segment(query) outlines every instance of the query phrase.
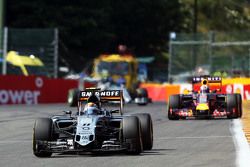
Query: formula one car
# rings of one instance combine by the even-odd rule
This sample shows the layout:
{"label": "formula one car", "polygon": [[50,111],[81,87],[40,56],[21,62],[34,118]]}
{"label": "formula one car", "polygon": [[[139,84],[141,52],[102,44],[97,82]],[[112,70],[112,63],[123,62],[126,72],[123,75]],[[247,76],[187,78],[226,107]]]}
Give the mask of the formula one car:
{"label": "formula one car", "polygon": [[[122,90],[117,90],[101,91],[97,89],[89,89],[80,92],[78,103],[78,110],[75,116],[71,111],[65,111],[65,115],[56,115],[49,118],[40,118],[35,121],[33,132],[33,152],[36,157],[50,157],[53,153],[78,152],[76,153],[85,152],[90,152],[95,153],[105,151],[124,151],[130,154],[139,154],[144,150],[151,150],[153,145],[153,127],[150,114],[143,113],[131,115],[123,115],[122,109],[123,105],[122,96]],[[119,108],[110,110],[102,108],[102,104],[105,104],[106,101],[115,101],[119,102]]]}
{"label": "formula one car", "polygon": [[[94,80],[93,78],[92,83],[93,85],[95,81],[96,82],[96,86],[102,90],[114,90],[114,89],[123,91],[123,99],[125,103],[129,103],[133,102],[140,106],[144,106],[148,104],[148,103],[152,103],[152,99],[148,96],[148,93],[146,89],[144,88],[136,88],[134,93],[133,94],[129,93],[129,92],[125,86],[124,83],[115,83],[114,81],[106,80]],[[80,90],[84,90],[80,87],[77,89],[70,89],[68,93],[68,97],[67,100],[70,107],[76,107],[77,105],[77,101],[78,95],[80,92]],[[78,84],[81,85],[83,84]]]}
{"label": "formula one car", "polygon": [[[219,117],[226,117],[229,119],[238,118],[242,116],[242,101],[241,94],[225,94],[221,93],[222,87],[222,81],[221,77],[199,76],[201,77],[193,77],[192,83],[193,91],[188,94],[182,94],[172,95],[169,97],[168,108],[168,116],[169,120],[173,120],[184,119],[188,117],[212,118]],[[201,89],[197,92],[197,86]],[[211,90],[210,88],[211,85]]]}

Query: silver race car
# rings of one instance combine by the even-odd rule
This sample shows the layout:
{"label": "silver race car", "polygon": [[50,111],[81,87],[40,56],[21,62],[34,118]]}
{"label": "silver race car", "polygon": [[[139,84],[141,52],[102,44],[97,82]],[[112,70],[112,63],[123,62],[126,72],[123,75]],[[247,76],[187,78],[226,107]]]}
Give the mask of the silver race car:
{"label": "silver race car", "polygon": [[[93,152],[93,153],[105,151],[123,151],[130,154],[139,154],[144,150],[151,150],[153,145],[153,127],[150,114],[143,113],[131,115],[123,115],[122,111],[123,105],[122,94],[122,90],[113,90],[101,91],[97,89],[90,89],[80,92],[79,96],[77,113],[74,116],[71,111],[65,111],[64,115],[56,115],[49,118],[40,118],[35,121],[33,132],[33,152],[36,157],[50,157],[53,153],[78,152]],[[108,101],[115,101],[119,104],[119,108],[107,110],[102,107],[102,104]]]}

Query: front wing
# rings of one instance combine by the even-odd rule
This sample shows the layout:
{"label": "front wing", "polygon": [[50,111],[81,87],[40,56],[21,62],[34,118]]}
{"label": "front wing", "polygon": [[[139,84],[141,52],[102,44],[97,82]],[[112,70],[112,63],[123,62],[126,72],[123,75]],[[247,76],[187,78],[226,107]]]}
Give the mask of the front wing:
{"label": "front wing", "polygon": [[130,146],[126,143],[108,143],[108,142],[104,144],[103,145],[101,148],[97,148],[92,146],[82,147],[78,147],[75,145],[74,144],[72,139],[68,139],[70,140],[62,141],[37,141],[37,147],[40,147],[40,150],[56,153],[65,153],[84,152],[100,152],[119,151],[124,151],[128,149],[129,147]]}
{"label": "front wing", "polygon": [[212,111],[205,112],[207,111],[195,111],[197,110],[193,111],[192,109],[182,108],[184,109],[176,109],[172,110],[173,115],[177,116],[181,118],[194,117],[204,117],[202,116],[206,117],[207,116],[216,118],[217,117],[224,117],[228,115],[229,113],[225,110],[221,111],[215,110],[211,112]]}

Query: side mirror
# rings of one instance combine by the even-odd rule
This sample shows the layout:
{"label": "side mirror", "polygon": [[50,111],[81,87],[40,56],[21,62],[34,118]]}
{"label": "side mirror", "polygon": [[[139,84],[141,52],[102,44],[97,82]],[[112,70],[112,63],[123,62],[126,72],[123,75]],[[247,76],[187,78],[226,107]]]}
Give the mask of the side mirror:
{"label": "side mirror", "polygon": [[67,111],[63,111],[64,113],[71,116],[72,112],[73,111],[68,110]]}

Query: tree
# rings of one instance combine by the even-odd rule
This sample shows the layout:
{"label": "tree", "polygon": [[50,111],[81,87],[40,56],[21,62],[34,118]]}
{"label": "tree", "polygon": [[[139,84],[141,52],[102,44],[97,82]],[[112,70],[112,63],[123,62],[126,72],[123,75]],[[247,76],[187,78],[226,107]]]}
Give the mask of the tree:
{"label": "tree", "polygon": [[[219,31],[240,31],[244,30],[249,29],[250,25],[250,9],[249,2],[245,0],[222,0],[218,1],[210,0],[204,0],[200,1],[198,0],[198,32],[207,32],[212,30]],[[182,4],[183,12],[189,13],[189,18],[187,17],[186,23],[192,24],[194,12],[193,11],[194,0],[180,0],[181,4]]]}
{"label": "tree", "polygon": [[124,44],[131,48],[136,55],[157,55],[164,51],[166,52],[167,48],[168,35],[170,31],[180,32],[184,29],[183,24],[184,16],[181,10],[181,6],[178,1],[158,0],[130,0],[126,1],[118,0],[76,0],[72,1],[50,0],[38,0],[34,1],[24,0],[11,0],[7,2],[7,16],[6,23],[9,28],[51,28],[58,27],[60,40],[60,57],[65,59],[73,67],[78,71],[82,69],[84,64],[101,53],[108,52],[115,52],[118,44]]}

